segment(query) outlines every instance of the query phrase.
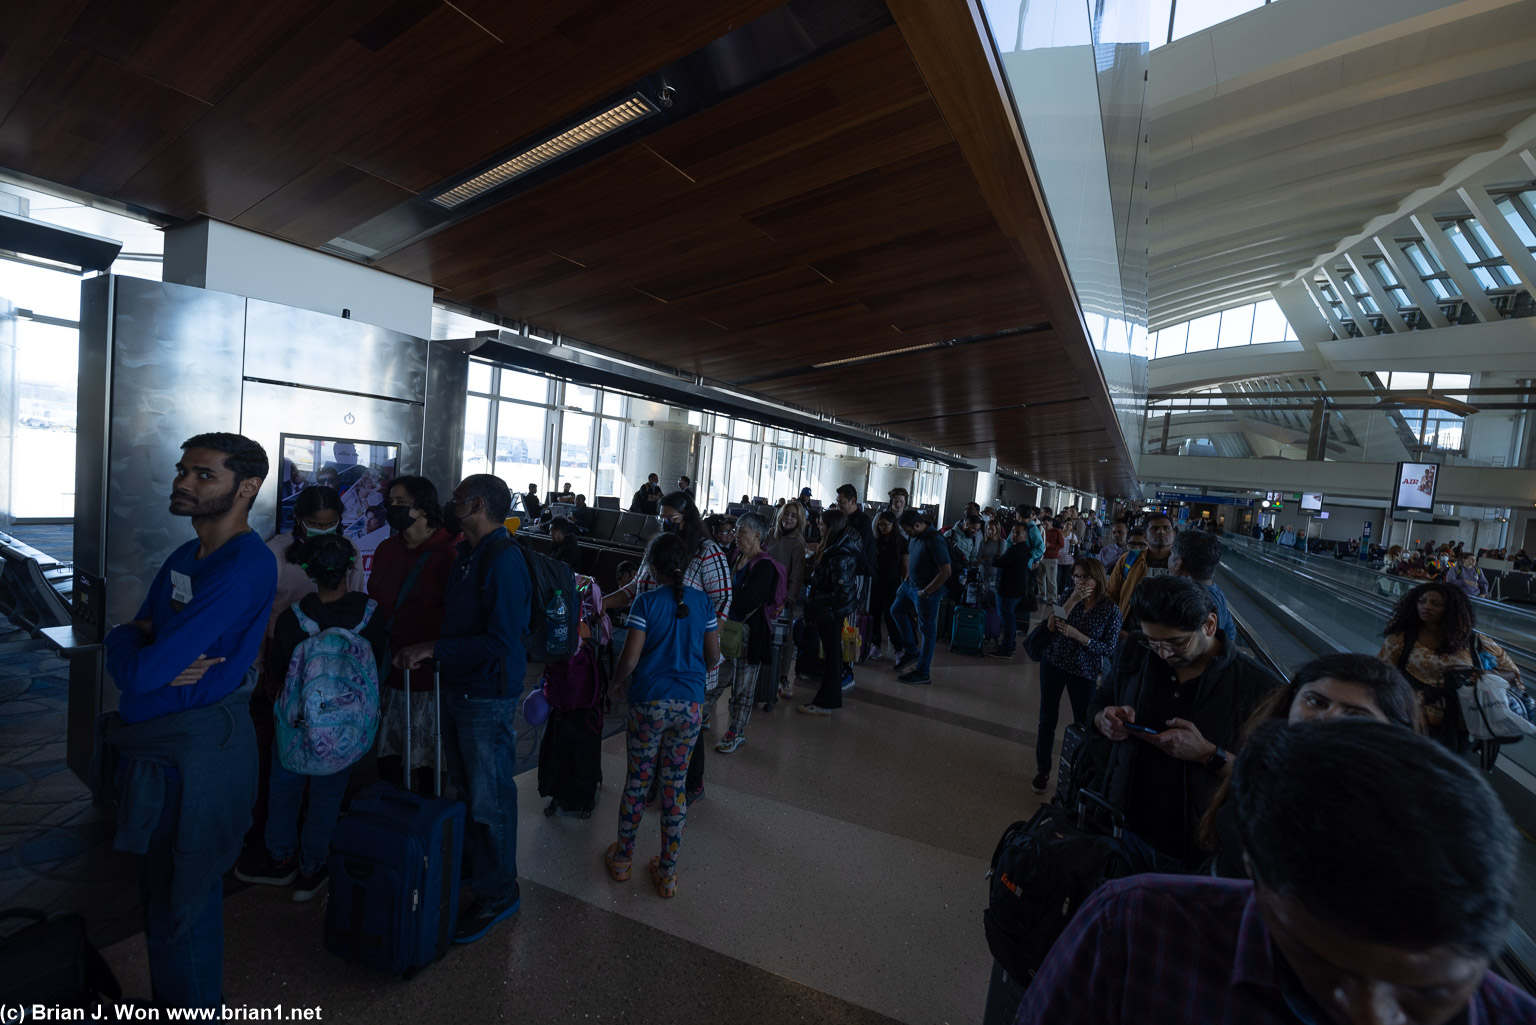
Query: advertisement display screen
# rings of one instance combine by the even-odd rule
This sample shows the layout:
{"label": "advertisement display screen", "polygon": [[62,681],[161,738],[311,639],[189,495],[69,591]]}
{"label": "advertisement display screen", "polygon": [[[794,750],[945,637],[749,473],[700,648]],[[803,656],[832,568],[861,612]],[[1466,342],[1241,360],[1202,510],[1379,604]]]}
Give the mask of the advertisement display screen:
{"label": "advertisement display screen", "polygon": [[1301,493],[1300,498],[1299,507],[1302,512],[1316,512],[1321,510],[1323,498],[1322,493]]}
{"label": "advertisement display screen", "polygon": [[1431,512],[1434,504],[1434,498],[1440,464],[1430,463],[1400,462],[1398,466],[1397,483],[1394,495],[1394,507],[1396,511],[1409,512]]}
{"label": "advertisement display screen", "polygon": [[343,509],[339,532],[351,540],[358,550],[358,563],[367,578],[376,546],[391,534],[385,518],[385,502],[390,485],[397,473],[399,443],[327,438],[299,437],[282,435],[278,498],[278,533],[290,533],[294,524],[294,504],[299,494],[309,486],[331,486],[340,493]]}

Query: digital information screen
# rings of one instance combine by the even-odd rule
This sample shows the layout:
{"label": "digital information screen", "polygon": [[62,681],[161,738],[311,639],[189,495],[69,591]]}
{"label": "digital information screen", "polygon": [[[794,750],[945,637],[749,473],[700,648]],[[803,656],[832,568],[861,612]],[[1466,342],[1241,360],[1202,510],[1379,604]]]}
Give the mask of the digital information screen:
{"label": "digital information screen", "polygon": [[1412,512],[1427,513],[1432,511],[1440,464],[1428,463],[1400,462],[1398,466],[1397,483],[1394,495],[1394,510],[1400,512]]}
{"label": "digital information screen", "polygon": [[278,533],[290,533],[294,524],[294,504],[299,494],[309,486],[331,486],[339,492],[342,502],[341,533],[354,542],[365,578],[371,569],[373,554],[379,543],[391,534],[384,515],[388,490],[397,473],[398,443],[328,438],[301,437],[284,434],[281,439],[281,461],[278,496]]}
{"label": "digital information screen", "polygon": [[1302,512],[1316,512],[1321,510],[1323,499],[1322,493],[1302,493],[1300,497],[1299,507]]}

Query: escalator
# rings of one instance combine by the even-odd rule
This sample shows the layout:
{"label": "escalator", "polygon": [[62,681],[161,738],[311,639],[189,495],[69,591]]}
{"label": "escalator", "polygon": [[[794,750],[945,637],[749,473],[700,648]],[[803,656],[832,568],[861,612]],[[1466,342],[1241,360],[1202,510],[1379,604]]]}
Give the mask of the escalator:
{"label": "escalator", "polygon": [[[1381,643],[1381,631],[1401,595],[1419,582],[1384,576],[1352,563],[1301,554],[1231,534],[1224,536],[1225,548],[1219,579],[1238,629],[1240,648],[1288,679],[1310,659],[1341,650],[1375,654]],[[1522,834],[1521,863],[1515,887],[1514,923],[1506,948],[1494,965],[1499,974],[1536,994],[1536,875],[1536,741],[1535,737],[1503,748],[1489,780]],[[1493,602],[1474,600],[1479,629],[1501,643],[1528,680],[1536,680],[1536,616]]]}

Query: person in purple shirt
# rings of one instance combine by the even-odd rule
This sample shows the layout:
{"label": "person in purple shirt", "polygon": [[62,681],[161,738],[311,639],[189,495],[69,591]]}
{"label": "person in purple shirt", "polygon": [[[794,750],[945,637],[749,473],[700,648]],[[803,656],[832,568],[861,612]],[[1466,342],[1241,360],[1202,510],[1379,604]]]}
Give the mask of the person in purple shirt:
{"label": "person in purple shirt", "polygon": [[256,794],[257,763],[247,677],[261,645],[276,588],[277,566],[261,538],[247,525],[248,514],[270,466],[262,446],[238,434],[208,433],[187,440],[176,468],[169,512],[190,518],[197,537],[177,548],[160,568],[134,621],[114,628],[105,639],[106,669],[121,692],[119,709],[102,717],[93,785],[99,799],[113,799],[119,804],[114,848],[139,855],[141,897],[153,995],[157,1006],[216,1008],[222,1000],[222,876],[238,855]]}
{"label": "person in purple shirt", "polygon": [[1519,836],[1496,794],[1480,773],[1440,745],[1394,724],[1342,718],[1298,728],[1279,721],[1259,727],[1236,758],[1231,784],[1250,880],[1144,875],[1114,881],[1095,892],[1064,931],[1024,995],[1016,1019],[1020,1025],[1170,1025],[1201,1022],[1253,1025],[1510,1025],[1536,1023],[1536,1000],[1488,970],[1510,926]]}

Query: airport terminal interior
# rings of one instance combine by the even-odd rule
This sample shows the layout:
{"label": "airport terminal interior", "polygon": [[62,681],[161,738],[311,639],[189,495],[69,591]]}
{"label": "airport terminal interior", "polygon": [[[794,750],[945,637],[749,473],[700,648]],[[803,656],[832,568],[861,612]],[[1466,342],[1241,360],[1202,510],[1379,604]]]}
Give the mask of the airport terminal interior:
{"label": "airport terminal interior", "polygon": [[[1528,680],[1536,673],[1536,0],[385,0],[280,0],[258,5],[60,0],[7,8],[0,63],[0,907],[77,914],[129,1001],[157,1002],[139,856],[117,848],[118,813],[90,793],[100,720],[120,707],[103,640],[137,612],[193,524],[168,512],[185,440],[213,431],[246,436],[271,462],[247,518],[260,540],[309,537],[307,488],[332,488],[361,589],[410,519],[390,519],[398,478],[426,478],[448,512],[476,474],[498,478],[512,498],[506,523],[524,551],[566,564],[583,597],[578,645],[610,678],[625,660],[627,573],[696,512],[746,588],[757,544],[798,536],[788,582],[754,694],[724,693],[705,715],[671,900],[646,872],[666,808],[645,811],[627,883],[603,859],[620,816],[635,716],[623,688],[589,708],[596,805],[570,810],[540,791],[562,712],[515,703],[517,913],[401,979],[332,944],[338,870],[312,899],[228,873],[223,878],[222,1002],[233,1009],[314,1008],[323,1021],[1028,1023],[1031,979],[1008,973],[984,923],[1005,830],[1067,800],[1067,756],[1105,732],[1029,653],[1031,628],[1072,618],[1091,561],[1112,604],[1204,550],[1219,551],[1219,646],[1284,681],[1321,656],[1383,651],[1384,631],[1437,580]],[[1492,791],[1518,833],[1509,926],[1490,971],[1536,996],[1536,726],[1523,742],[1441,737]],[[903,555],[871,557],[831,627],[844,650],[828,652],[811,612],[862,512],[869,542],[890,530]],[[1130,620],[1072,673],[1109,688],[1125,648],[1167,654]],[[0,1016],[16,979],[27,922],[0,921]],[[392,784],[389,756],[367,751],[352,767],[345,800]],[[521,695],[545,694],[546,662],[529,658]],[[917,580],[935,537],[952,575]],[[1015,591],[1006,552],[1039,538]]]}

